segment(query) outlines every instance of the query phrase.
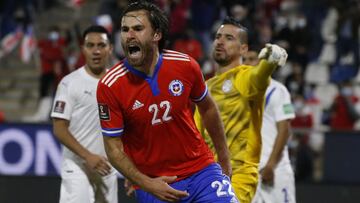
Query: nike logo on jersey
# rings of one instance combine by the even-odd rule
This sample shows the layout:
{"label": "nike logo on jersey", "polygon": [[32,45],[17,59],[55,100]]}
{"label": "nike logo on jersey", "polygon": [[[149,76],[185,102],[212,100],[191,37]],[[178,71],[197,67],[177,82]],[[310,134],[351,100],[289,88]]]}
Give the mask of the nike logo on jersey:
{"label": "nike logo on jersey", "polygon": [[134,105],[133,103],[132,109],[135,110],[144,106],[144,104],[137,100],[135,100]]}
{"label": "nike logo on jersey", "polygon": [[85,90],[84,93],[90,95],[91,96],[92,95],[91,91],[89,91]]}
{"label": "nike logo on jersey", "polygon": [[62,85],[66,87],[68,86],[68,84],[62,81],[61,84]]}

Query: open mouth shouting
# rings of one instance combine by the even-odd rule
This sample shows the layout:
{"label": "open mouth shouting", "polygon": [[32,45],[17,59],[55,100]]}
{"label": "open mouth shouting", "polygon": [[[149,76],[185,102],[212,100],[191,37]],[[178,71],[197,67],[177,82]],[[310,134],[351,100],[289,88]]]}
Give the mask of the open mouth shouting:
{"label": "open mouth shouting", "polygon": [[130,60],[131,61],[139,61],[137,60],[141,59],[142,55],[142,51],[140,46],[136,44],[129,44],[127,48],[128,52],[128,57]]}

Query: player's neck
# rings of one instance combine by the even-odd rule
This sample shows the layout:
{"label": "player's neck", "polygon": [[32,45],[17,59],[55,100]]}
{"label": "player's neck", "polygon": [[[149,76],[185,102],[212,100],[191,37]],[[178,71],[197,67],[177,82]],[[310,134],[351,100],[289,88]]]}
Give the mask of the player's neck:
{"label": "player's neck", "polygon": [[230,70],[233,68],[234,68],[240,65],[240,61],[235,60],[230,63],[226,65],[220,65],[219,63],[219,67],[217,73],[217,74],[221,74]]}
{"label": "player's neck", "polygon": [[155,70],[155,67],[159,59],[159,57],[160,55],[158,50],[153,50],[153,53],[149,53],[149,56],[152,56],[150,57],[145,57],[145,61],[143,65],[140,67],[134,67],[137,69],[143,72],[148,76],[151,77],[153,74]]}
{"label": "player's neck", "polygon": [[105,68],[101,68],[97,69],[91,68],[87,65],[85,65],[85,71],[91,76],[95,78],[99,79],[103,76],[105,75],[106,71],[106,69]]}

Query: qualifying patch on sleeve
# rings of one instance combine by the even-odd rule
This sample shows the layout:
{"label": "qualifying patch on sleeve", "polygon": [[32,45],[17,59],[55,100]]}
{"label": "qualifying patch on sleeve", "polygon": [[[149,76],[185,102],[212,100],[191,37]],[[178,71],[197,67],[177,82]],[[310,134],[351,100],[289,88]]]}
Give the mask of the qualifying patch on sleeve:
{"label": "qualifying patch on sleeve", "polygon": [[98,104],[99,110],[99,116],[101,120],[108,121],[110,120],[110,114],[108,106],[105,104]]}
{"label": "qualifying patch on sleeve", "polygon": [[293,114],[294,113],[294,109],[292,104],[287,104],[283,105],[283,110],[285,114]]}
{"label": "qualifying patch on sleeve", "polygon": [[66,102],[62,101],[56,101],[55,106],[53,111],[57,113],[64,113]]}

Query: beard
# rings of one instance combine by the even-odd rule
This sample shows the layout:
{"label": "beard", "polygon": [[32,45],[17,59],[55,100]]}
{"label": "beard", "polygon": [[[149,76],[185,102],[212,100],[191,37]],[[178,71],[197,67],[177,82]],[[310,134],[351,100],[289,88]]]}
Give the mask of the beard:
{"label": "beard", "polygon": [[153,51],[150,43],[146,43],[144,44],[137,44],[137,45],[140,49],[138,52],[138,56],[134,57],[130,52],[128,47],[126,51],[125,53],[125,56],[129,64],[134,67],[141,67],[146,64],[147,60],[153,56]]}
{"label": "beard", "polygon": [[231,61],[229,57],[225,54],[218,54],[215,52],[213,52],[213,58],[215,62],[221,66],[225,66],[229,64]]}
{"label": "beard", "polygon": [[134,67],[138,67],[143,65],[144,61],[143,57],[144,55],[143,52],[140,58],[133,59],[135,58],[130,57],[129,54],[126,54],[126,58],[129,64]]}
{"label": "beard", "polygon": [[89,63],[87,63],[87,67],[89,71],[93,73],[95,75],[101,75],[104,71],[105,73],[106,67],[105,69],[106,65],[107,64],[96,64],[96,65]]}

